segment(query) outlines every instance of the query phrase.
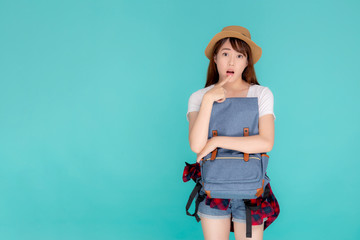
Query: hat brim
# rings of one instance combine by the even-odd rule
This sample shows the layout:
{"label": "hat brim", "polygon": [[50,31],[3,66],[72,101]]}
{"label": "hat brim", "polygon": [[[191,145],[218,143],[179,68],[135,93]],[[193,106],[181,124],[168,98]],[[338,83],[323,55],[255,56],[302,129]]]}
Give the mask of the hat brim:
{"label": "hat brim", "polygon": [[238,32],[232,31],[224,31],[217,33],[211,40],[205,50],[205,54],[206,56],[209,60],[212,58],[213,48],[217,41],[218,41],[224,38],[231,37],[240,39],[246,42],[250,47],[252,52],[254,65],[258,60],[259,60],[262,54],[262,49],[250,39],[242,34]]}

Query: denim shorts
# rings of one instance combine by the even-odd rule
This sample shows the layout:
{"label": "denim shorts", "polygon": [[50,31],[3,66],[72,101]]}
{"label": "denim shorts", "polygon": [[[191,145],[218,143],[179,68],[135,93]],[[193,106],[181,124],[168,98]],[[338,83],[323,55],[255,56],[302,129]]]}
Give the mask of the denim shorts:
{"label": "denim shorts", "polygon": [[[246,223],[246,214],[245,205],[243,199],[231,199],[227,210],[223,210],[212,208],[208,205],[205,204],[205,200],[201,201],[199,205],[198,211],[198,215],[201,217],[213,219],[223,219],[230,218],[232,213],[233,218],[231,220],[235,222]],[[267,217],[263,219],[263,222],[267,221]]]}

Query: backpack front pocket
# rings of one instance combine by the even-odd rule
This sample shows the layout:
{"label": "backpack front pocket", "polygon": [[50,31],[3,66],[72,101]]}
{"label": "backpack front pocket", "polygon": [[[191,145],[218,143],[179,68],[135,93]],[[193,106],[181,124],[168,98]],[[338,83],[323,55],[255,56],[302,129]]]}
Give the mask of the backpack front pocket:
{"label": "backpack front pocket", "polygon": [[258,157],[253,157],[249,156],[249,161],[245,162],[243,157],[217,157],[213,160],[208,160],[204,161],[201,167],[203,181],[207,183],[248,183],[260,181],[263,177],[263,168],[261,159]]}

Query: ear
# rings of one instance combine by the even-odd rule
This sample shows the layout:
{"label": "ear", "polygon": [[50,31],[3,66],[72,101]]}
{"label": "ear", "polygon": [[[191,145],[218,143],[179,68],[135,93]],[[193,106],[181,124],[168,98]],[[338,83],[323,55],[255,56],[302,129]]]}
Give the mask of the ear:
{"label": "ear", "polygon": [[214,61],[216,64],[216,57],[218,56],[214,55]]}

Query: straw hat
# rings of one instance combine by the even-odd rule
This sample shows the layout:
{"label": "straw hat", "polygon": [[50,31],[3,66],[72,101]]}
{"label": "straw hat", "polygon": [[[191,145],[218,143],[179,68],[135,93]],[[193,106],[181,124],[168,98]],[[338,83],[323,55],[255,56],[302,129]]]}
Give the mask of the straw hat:
{"label": "straw hat", "polygon": [[211,40],[205,50],[205,54],[209,61],[212,57],[213,52],[213,48],[217,41],[218,41],[224,38],[231,37],[237,38],[242,40],[244,41],[250,46],[252,53],[254,64],[259,60],[262,54],[262,49],[251,40],[251,36],[249,30],[243,27],[239,26],[228,26],[223,28],[221,32],[217,33]]}

